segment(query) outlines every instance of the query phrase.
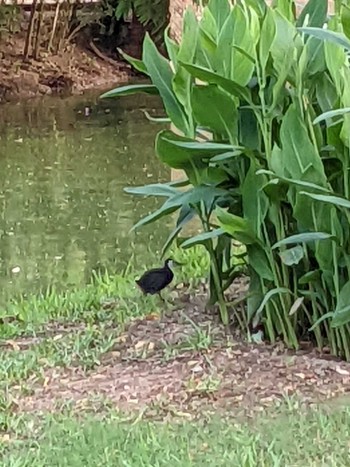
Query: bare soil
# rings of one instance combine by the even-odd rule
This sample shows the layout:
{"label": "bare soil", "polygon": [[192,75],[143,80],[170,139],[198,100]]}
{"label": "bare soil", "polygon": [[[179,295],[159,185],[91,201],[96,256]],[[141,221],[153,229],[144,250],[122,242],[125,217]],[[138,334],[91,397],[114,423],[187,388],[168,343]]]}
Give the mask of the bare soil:
{"label": "bare soil", "polygon": [[[53,368],[45,371],[43,379],[28,381],[29,395],[23,395],[18,387],[17,407],[20,412],[42,412],[58,410],[65,404],[78,411],[83,409],[100,410],[102,403],[124,411],[140,411],[146,416],[153,417],[179,416],[190,418],[223,410],[239,415],[250,416],[284,400],[286,396],[296,396],[298,400],[307,405],[338,399],[350,393],[350,364],[320,355],[316,350],[307,347],[297,352],[287,351],[282,345],[248,344],[221,325],[216,315],[205,310],[205,290],[189,298],[185,293],[181,293],[183,304],[178,298],[172,310],[160,317],[155,314],[142,319],[134,319],[119,336],[113,350],[104,355],[100,365],[90,371],[85,371],[79,366],[72,368]],[[65,332],[74,332],[74,327],[61,328],[54,325],[48,331],[50,335]],[[17,347],[25,349],[38,342],[26,339],[16,341]],[[237,285],[237,295],[241,288]]]}
{"label": "bare soil", "polygon": [[86,90],[94,88],[105,88],[128,80],[132,73],[130,66],[122,62],[102,59],[90,50],[74,44],[68,45],[65,50],[56,55],[49,54],[42,52],[37,60],[30,57],[27,61],[23,61],[24,39],[21,34],[0,41],[0,103],[43,95],[54,94],[78,94]]}

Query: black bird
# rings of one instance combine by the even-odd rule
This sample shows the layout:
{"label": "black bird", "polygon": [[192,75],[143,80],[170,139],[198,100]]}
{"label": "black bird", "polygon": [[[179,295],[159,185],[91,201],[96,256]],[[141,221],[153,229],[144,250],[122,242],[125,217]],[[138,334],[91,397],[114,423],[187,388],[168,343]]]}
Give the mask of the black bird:
{"label": "black bird", "polygon": [[164,301],[164,300],[160,293],[164,288],[170,284],[173,279],[174,275],[171,269],[172,265],[179,265],[181,264],[176,262],[171,258],[167,258],[162,268],[157,268],[147,271],[143,274],[141,278],[136,280],[136,283],[145,295],[148,294],[155,295],[153,294],[158,294],[160,298]]}

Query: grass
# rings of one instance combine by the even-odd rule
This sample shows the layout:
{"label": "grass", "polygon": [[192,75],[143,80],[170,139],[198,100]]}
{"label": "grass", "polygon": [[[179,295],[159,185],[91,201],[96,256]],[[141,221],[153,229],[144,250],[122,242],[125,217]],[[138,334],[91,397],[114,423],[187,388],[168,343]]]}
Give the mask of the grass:
{"label": "grass", "polygon": [[[191,420],[188,413],[175,412],[170,422],[154,421],[165,416],[162,407],[153,406],[140,414],[128,415],[116,412],[112,403],[98,394],[93,396],[81,406],[68,398],[63,404],[57,399],[53,414],[31,414],[19,412],[16,397],[31,395],[35,384],[45,385],[46,370],[50,368],[79,366],[80,371],[88,371],[101,363],[104,354],[113,348],[123,332],[125,323],[131,319],[159,311],[164,305],[155,297],[143,297],[134,286],[134,278],[141,273],[128,268],[124,273],[96,275],[85,289],[59,293],[51,290],[40,295],[16,300],[2,314],[4,324],[0,324],[0,337],[7,345],[0,350],[0,453],[1,465],[5,467],[56,467],[91,467],[96,465],[129,467],[194,466],[276,466],[348,466],[350,426],[350,408],[338,407],[332,410],[320,406],[308,411],[293,400],[259,415],[253,420],[237,420],[231,413],[210,415],[203,411],[199,420]],[[189,283],[194,288],[205,276],[209,259],[197,250],[175,251],[174,258],[187,265],[176,273],[176,281]],[[191,319],[187,318],[195,332],[182,343],[164,348],[163,359],[171,359],[184,350],[205,353],[212,345],[212,329],[198,327]],[[214,373],[200,378],[193,377],[184,382],[188,394],[195,393],[198,397],[215,395],[221,384],[220,376]],[[26,345],[26,335],[33,339],[30,345]]]}
{"label": "grass", "polygon": [[238,422],[233,419],[214,417],[209,420],[191,421],[178,420],[171,423],[148,421],[142,418],[128,419],[110,411],[103,416],[89,415],[79,418],[68,415],[48,415],[40,420],[22,420],[16,428],[17,431],[0,440],[0,453],[3,467],[22,467],[34,465],[38,467],[85,467],[103,465],[107,467],[124,466],[128,467],[189,466],[271,467],[284,466],[318,466],[348,466],[350,423],[350,411],[348,407],[332,411],[319,408],[307,411],[297,406],[274,410],[274,417],[269,414],[260,416],[252,422]]}
{"label": "grass", "polygon": [[83,370],[88,370],[99,364],[101,356],[112,348],[119,334],[118,329],[109,330],[102,326],[93,325],[81,330],[73,330],[73,332],[62,335],[58,334],[52,337],[44,338],[38,343],[23,351],[19,349],[6,350],[0,353],[0,381],[5,381],[17,384],[25,380],[34,375],[39,379],[45,368],[51,368],[57,366],[66,367],[79,365]]}
{"label": "grass", "polygon": [[[54,367],[68,367],[78,365],[83,371],[91,369],[100,364],[102,355],[112,349],[119,335],[123,332],[125,323],[134,318],[160,312],[171,304],[164,305],[157,296],[143,296],[135,285],[134,279],[144,271],[135,271],[130,265],[126,270],[116,274],[94,274],[90,284],[83,289],[58,292],[52,289],[29,297],[21,297],[11,302],[7,308],[0,313],[0,390],[4,390],[14,384],[20,384],[25,392],[27,378],[34,378],[40,382],[46,369]],[[192,250],[176,250],[172,252],[173,257],[185,266],[174,271],[177,279],[173,282],[185,282],[194,288],[205,277],[209,264],[205,251],[199,247]],[[27,337],[36,338],[28,348],[23,349],[18,339]],[[198,346],[204,337],[198,334]]]}
{"label": "grass", "polygon": [[[119,273],[113,274],[106,272],[102,274],[94,273],[91,282],[85,288],[58,292],[51,288],[38,294],[27,297],[20,297],[11,301],[6,308],[0,311],[0,338],[8,339],[25,334],[34,335],[42,330],[49,321],[66,322],[102,323],[108,321],[117,324],[124,323],[134,317],[141,317],[160,308],[159,298],[150,296],[144,297],[136,287],[134,282],[136,277],[144,271],[134,271],[130,265],[126,270]],[[184,263],[184,267],[175,271],[177,281],[188,283],[190,287],[194,287],[206,277],[209,266],[209,260],[203,248],[198,247],[190,250],[177,250],[172,254],[179,262]]]}

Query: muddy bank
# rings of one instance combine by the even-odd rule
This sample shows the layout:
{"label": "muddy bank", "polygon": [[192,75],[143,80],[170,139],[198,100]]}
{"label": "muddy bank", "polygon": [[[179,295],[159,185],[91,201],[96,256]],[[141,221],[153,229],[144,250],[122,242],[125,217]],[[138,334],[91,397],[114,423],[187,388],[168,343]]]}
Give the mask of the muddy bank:
{"label": "muddy bank", "polygon": [[73,44],[68,46],[64,51],[56,55],[43,54],[36,60],[31,58],[23,62],[24,38],[16,36],[0,42],[0,103],[44,95],[57,94],[65,95],[80,94],[86,90],[97,88],[106,88],[129,80],[134,74],[130,66],[124,62],[119,62],[107,57],[97,56],[98,49],[93,52],[89,43],[85,47]]}

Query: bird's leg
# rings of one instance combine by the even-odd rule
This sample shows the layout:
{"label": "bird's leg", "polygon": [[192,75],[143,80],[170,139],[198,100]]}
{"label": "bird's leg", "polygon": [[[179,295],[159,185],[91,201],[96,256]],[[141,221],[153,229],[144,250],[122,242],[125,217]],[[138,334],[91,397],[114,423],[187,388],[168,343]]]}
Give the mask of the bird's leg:
{"label": "bird's leg", "polygon": [[165,303],[165,300],[162,296],[160,291],[159,290],[158,295],[163,302]]}

